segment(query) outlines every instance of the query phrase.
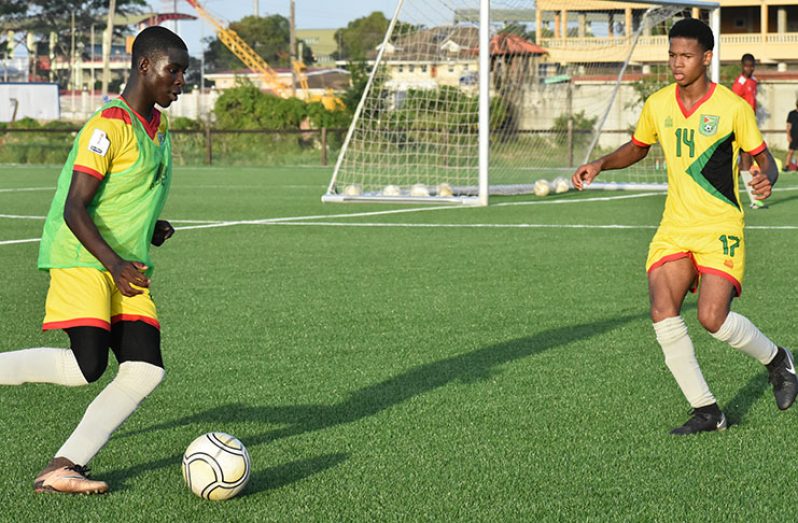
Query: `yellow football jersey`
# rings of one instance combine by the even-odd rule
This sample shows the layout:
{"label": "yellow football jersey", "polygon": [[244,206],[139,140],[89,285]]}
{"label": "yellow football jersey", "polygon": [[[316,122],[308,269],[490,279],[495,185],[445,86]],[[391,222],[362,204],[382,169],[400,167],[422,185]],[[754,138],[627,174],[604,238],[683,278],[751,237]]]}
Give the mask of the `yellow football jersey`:
{"label": "yellow football jersey", "polygon": [[[81,134],[73,169],[102,180],[106,174],[122,172],[134,165],[139,156],[139,146],[134,132],[130,114],[120,107],[108,107],[94,114],[85,125]],[[160,139],[165,135],[168,125],[167,119],[155,108],[150,122],[130,108],[139,120],[150,138],[160,146]],[[120,96],[121,101],[127,105],[126,101]]]}
{"label": "yellow football jersey", "polygon": [[664,152],[668,175],[668,192],[661,224],[675,227],[710,228],[720,225],[743,224],[743,214],[738,191],[738,171],[737,160],[740,149],[755,155],[767,148],[758,128],[752,107],[726,87],[712,83],[706,96],[688,110],[681,103],[678,84],[672,84],[651,95],[646,101],[632,139],[635,144],[646,147],[658,141]]}

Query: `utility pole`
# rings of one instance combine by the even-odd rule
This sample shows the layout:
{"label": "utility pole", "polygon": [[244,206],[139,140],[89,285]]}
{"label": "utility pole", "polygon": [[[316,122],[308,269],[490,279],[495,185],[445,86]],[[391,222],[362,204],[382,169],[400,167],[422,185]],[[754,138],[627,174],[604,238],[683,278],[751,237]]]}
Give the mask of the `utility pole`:
{"label": "utility pole", "polygon": [[114,19],[115,14],[116,0],[110,0],[106,30],[103,34],[103,49],[102,47],[103,61],[102,88],[102,94],[103,98],[107,98],[110,80],[110,58],[112,42],[112,38]]}
{"label": "utility pole", "polygon": [[298,80],[296,70],[294,66],[297,59],[295,18],[295,0],[290,0],[290,44],[291,65],[292,83],[291,88],[292,96],[296,98],[296,85]]}
{"label": "utility pole", "polygon": [[70,97],[71,103],[71,110],[74,119],[75,107],[75,99],[76,79],[75,41],[75,13],[73,9],[71,13],[71,27],[70,31],[71,35],[70,56],[70,78],[68,83],[71,93]]}
{"label": "utility pole", "polygon": [[254,16],[256,17],[260,17],[260,11],[259,7],[260,1],[258,0],[253,0]]}

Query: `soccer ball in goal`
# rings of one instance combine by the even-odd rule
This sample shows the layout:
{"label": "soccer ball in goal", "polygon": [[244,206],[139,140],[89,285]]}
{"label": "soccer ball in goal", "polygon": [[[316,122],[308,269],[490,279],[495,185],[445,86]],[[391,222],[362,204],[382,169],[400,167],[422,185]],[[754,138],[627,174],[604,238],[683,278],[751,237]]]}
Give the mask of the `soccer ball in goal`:
{"label": "soccer ball in goal", "polygon": [[[373,70],[339,155],[324,201],[446,201],[486,205],[489,195],[533,193],[536,180],[570,176],[578,165],[603,155],[629,140],[646,92],[635,83],[645,79],[649,89],[671,81],[667,69],[667,30],[678,16],[708,16],[710,4],[687,0],[666,4],[581,0],[400,0],[383,41],[367,58]],[[666,171],[660,168],[662,155],[655,145],[645,160],[629,169],[604,173],[598,182],[611,182],[612,187],[666,188]],[[432,190],[442,184],[452,188],[451,193]],[[651,51],[637,52],[641,45]]]}
{"label": "soccer ball in goal", "polygon": [[237,438],[221,432],[213,432],[204,434],[193,441],[185,451],[182,462],[182,471],[184,480],[191,491],[198,496],[210,500],[225,500],[231,498],[240,492],[246,485],[249,479],[251,470],[251,461],[247,450]]}

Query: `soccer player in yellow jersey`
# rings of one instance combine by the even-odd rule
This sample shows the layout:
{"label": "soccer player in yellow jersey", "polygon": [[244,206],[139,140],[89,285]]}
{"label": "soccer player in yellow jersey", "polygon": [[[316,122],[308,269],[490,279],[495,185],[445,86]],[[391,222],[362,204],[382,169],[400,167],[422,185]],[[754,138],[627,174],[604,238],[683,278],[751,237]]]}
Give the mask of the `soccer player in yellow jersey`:
{"label": "soccer player in yellow jersey", "polygon": [[774,344],[748,319],[730,310],[733,298],[740,295],[745,256],[742,208],[738,191],[738,154],[741,149],[750,153],[762,169],[750,183],[758,198],[767,199],[778,176],[776,165],[760,134],[750,105],[726,88],[709,81],[706,74],[714,46],[713,34],[706,24],[696,19],[682,19],[669,31],[669,65],[675,82],[647,98],[632,139],[612,153],[578,168],[572,177],[574,187],[582,191],[603,170],[624,168],[644,158],[652,144],[658,141],[664,151],[668,168],[668,191],[661,223],[650,245],[647,263],[651,318],[668,367],[693,410],[690,420],[670,432],[677,435],[726,429],[727,421],[702,375],[680,310],[687,291],[699,289],[698,320],[711,335],[756,359],[767,368],[778,408],[784,411],[794,403],[798,389],[792,355],[789,351]]}
{"label": "soccer player in yellow jersey", "polygon": [[189,58],[185,44],[177,35],[160,26],[144,29],[133,42],[130,78],[121,97],[104,105],[81,129],[59,178],[56,192],[46,220],[39,253],[39,268],[50,272],[50,286],[46,301],[43,329],[63,329],[69,337],[70,349],[38,348],[0,353],[0,384],[49,383],[78,387],[98,380],[107,367],[109,347],[119,363],[118,373],[90,405],[75,430],[33,482],[36,492],[84,493],[106,493],[108,484],[88,478],[86,463],[105,445],[111,434],[159,384],[164,374],[160,343],[160,326],[149,288],[153,265],[149,256],[149,244],[160,245],[175,232],[169,223],[158,219],[171,183],[171,145],[166,118],[154,106],[168,107],[181,93]]}

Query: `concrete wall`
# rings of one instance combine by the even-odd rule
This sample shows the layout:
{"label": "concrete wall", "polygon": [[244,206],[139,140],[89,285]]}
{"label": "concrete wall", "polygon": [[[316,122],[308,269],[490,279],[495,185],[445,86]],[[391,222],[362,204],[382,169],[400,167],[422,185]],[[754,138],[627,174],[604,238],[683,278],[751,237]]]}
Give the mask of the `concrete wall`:
{"label": "concrete wall", "polygon": [[[181,95],[178,101],[172,104],[165,112],[171,117],[185,117],[206,120],[212,111],[217,100],[221,93],[217,90],[212,89],[200,94],[198,90]],[[60,98],[61,114],[61,119],[82,123],[102,105],[103,101],[99,94],[92,95],[87,91],[62,94]],[[118,97],[119,93],[112,93],[111,98]]]}
{"label": "concrete wall", "polygon": [[[783,149],[786,145],[785,123],[788,112],[796,107],[798,96],[798,80],[779,80],[759,83],[757,114],[760,126],[766,141],[773,147]],[[524,91],[520,104],[521,108],[520,128],[527,130],[546,130],[552,127],[556,118],[568,111],[567,83],[542,87],[532,86]],[[605,124],[600,143],[601,147],[612,147],[620,145],[629,139],[628,130],[635,126],[642,106],[628,107],[637,97],[633,89],[629,84],[621,86]],[[607,83],[584,83],[573,86],[572,105],[574,114],[584,110],[586,116],[600,118],[605,110],[612,85]]]}

